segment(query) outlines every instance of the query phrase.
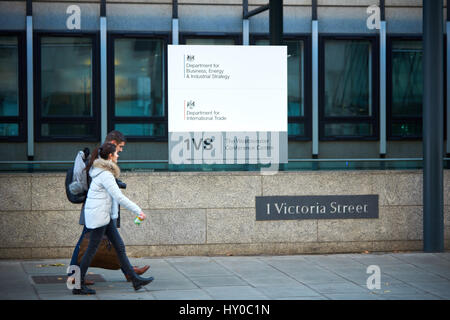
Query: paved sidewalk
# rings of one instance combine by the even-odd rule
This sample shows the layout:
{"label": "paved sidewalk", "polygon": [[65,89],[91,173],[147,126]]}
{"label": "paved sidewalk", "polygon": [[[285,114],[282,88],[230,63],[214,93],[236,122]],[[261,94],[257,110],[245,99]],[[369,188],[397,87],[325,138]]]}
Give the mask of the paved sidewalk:
{"label": "paved sidewalk", "polygon": [[[149,264],[151,268],[144,276],[155,276],[155,281],[136,292],[126,280],[120,270],[116,271],[94,268],[89,268],[90,276],[103,277],[105,281],[97,281],[93,287],[98,293],[94,296],[75,296],[68,290],[64,281],[69,259],[28,260],[0,260],[0,299],[31,299],[52,300],[56,299],[87,300],[153,300],[157,299],[172,300],[209,300],[213,299],[226,300],[262,300],[273,299],[304,300],[346,300],[350,299],[367,300],[404,299],[408,300],[425,299],[437,300],[450,299],[450,252],[443,253],[401,253],[271,256],[170,257],[130,259],[133,265]],[[379,266],[381,273],[380,289],[368,289],[367,282],[372,273],[367,273],[367,268],[372,265]],[[61,283],[37,283],[43,276],[52,276]]]}

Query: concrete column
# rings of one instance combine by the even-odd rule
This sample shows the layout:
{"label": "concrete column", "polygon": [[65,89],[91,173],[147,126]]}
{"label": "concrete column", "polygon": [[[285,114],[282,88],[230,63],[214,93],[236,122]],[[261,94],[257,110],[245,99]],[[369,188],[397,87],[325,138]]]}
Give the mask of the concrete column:
{"label": "concrete column", "polygon": [[423,114],[423,153],[424,157],[423,180],[423,236],[425,252],[443,252],[444,248],[443,200],[443,0],[423,0],[423,33],[424,55],[424,79]]}

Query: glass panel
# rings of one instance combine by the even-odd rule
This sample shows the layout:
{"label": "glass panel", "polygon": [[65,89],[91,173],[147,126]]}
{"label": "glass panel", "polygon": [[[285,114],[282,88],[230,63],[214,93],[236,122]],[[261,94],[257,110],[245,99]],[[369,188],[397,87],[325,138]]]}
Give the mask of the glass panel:
{"label": "glass panel", "polygon": [[365,123],[333,123],[331,124],[325,124],[325,136],[329,137],[336,136],[355,136],[359,137],[364,136],[369,136],[373,135],[373,129],[371,124]]}
{"label": "glass panel", "polygon": [[126,136],[141,136],[158,137],[162,137],[166,136],[166,129],[165,124],[161,123],[149,123],[141,124],[143,123],[124,124],[115,124],[115,130],[122,132]]}
{"label": "glass panel", "polygon": [[[287,63],[288,67],[288,116],[304,116],[304,45],[303,41],[291,40],[286,40],[285,44],[288,50],[288,59]],[[271,45],[268,39],[260,39],[255,41],[255,45]]]}
{"label": "glass panel", "polygon": [[325,95],[324,100],[325,112],[325,116],[337,117],[344,116],[372,116],[372,94],[371,53],[371,45],[369,41],[359,40],[326,40],[325,45]]}
{"label": "glass panel", "polygon": [[14,36],[1,36],[0,39],[0,116],[19,116],[19,103],[18,56],[18,38]]}
{"label": "glass panel", "polygon": [[288,47],[288,116],[304,116],[304,92],[303,81],[304,77],[303,70],[303,41],[288,41],[284,43],[286,43]]}
{"label": "glass panel", "polygon": [[87,137],[94,136],[94,132],[95,126],[94,124],[78,124],[56,123],[45,123],[41,125],[41,135],[44,137],[56,136],[73,137]]}
{"label": "glass panel", "polygon": [[392,115],[397,116],[411,115],[416,116],[422,116],[423,77],[422,62],[423,53],[421,41],[402,41],[392,41]]}
{"label": "glass panel", "polygon": [[400,123],[393,123],[392,126],[392,135],[398,137],[421,137],[422,135],[422,122],[420,121],[403,121]]}
{"label": "glass panel", "polygon": [[41,112],[42,116],[62,116],[66,117],[81,116],[93,116],[92,99],[92,41],[90,38],[74,37],[42,37],[41,42]]}
{"label": "glass panel", "polygon": [[304,128],[304,124],[302,123],[288,123],[288,136],[301,136],[305,135]]}
{"label": "glass panel", "polygon": [[136,117],[145,116],[164,116],[163,52],[164,44],[162,40],[148,39],[125,39],[115,39],[115,57],[114,65],[115,75],[115,116],[132,116]]}
{"label": "glass panel", "polygon": [[235,45],[235,41],[234,39],[226,38],[186,38],[186,45]]}
{"label": "glass panel", "polygon": [[7,136],[18,136],[19,134],[19,125],[16,123],[0,123],[0,136],[4,137]]}

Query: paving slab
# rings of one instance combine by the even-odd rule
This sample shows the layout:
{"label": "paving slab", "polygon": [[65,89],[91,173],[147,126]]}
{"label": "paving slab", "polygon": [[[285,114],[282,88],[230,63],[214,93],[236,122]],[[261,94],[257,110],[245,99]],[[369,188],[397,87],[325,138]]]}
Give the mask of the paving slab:
{"label": "paving slab", "polygon": [[214,299],[219,300],[267,300],[270,298],[264,294],[260,291],[250,286],[224,286],[220,287],[208,287],[203,289]]}
{"label": "paving slab", "polygon": [[320,293],[304,285],[296,285],[291,284],[290,286],[273,286],[259,287],[258,290],[268,297],[272,299],[285,299],[303,297],[323,297]]}
{"label": "paving slab", "polygon": [[[134,290],[131,283],[126,281],[121,270],[107,270],[99,268],[89,268],[89,273],[103,276],[106,282],[97,282],[91,287],[97,291],[97,295],[85,296],[74,296],[64,283],[49,283],[43,284],[33,281],[34,276],[52,276],[65,275],[69,259],[19,260],[0,260],[0,300],[26,300],[30,299],[53,300],[151,300],[159,299],[168,300],[208,300],[212,299],[227,300],[269,300],[274,299],[301,300],[404,300],[429,299],[433,300],[450,299],[450,253],[423,254],[425,253],[399,253],[269,256],[156,257],[131,258],[133,265],[142,266],[146,264],[151,266],[144,276],[153,276],[156,280],[138,291]],[[368,289],[366,283],[371,273],[367,273],[367,267],[374,265],[380,267],[380,289]]]}
{"label": "paving slab", "polygon": [[212,297],[203,290],[201,289],[192,289],[190,290],[164,290],[153,292],[153,294],[157,300],[212,300]]}

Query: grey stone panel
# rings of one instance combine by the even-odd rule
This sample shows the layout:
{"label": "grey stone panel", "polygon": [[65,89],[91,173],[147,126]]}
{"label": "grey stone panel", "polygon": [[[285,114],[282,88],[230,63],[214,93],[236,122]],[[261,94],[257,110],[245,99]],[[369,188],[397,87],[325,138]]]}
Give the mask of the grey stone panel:
{"label": "grey stone panel", "polygon": [[386,9],[386,13],[387,29],[388,34],[393,33],[403,33],[422,34],[422,8],[408,6],[407,8],[395,8],[391,7]]}
{"label": "grey stone panel", "polygon": [[311,24],[312,12],[311,7],[287,7],[286,1],[284,1],[283,18],[283,31],[285,34],[294,33],[304,33],[309,34],[312,30],[312,22]]}
{"label": "grey stone panel", "polygon": [[259,243],[288,242],[313,242],[317,241],[317,221],[302,221],[299,220],[295,221],[261,221],[255,222],[255,231],[253,235],[252,242]]}
{"label": "grey stone panel", "polygon": [[[1,152],[0,157],[0,161],[26,161],[27,159],[27,144],[25,143],[19,143],[13,142],[15,143],[2,142],[2,149],[7,151],[5,152]],[[0,25],[3,18],[1,16],[0,18]],[[1,11],[1,3],[3,2],[0,2],[0,13]],[[2,29],[1,25],[0,27],[0,31]]]}
{"label": "grey stone panel", "polygon": [[242,33],[242,7],[238,6],[208,5],[180,5],[178,9],[179,17],[179,22],[180,32],[197,32]]}
{"label": "grey stone panel", "polygon": [[[34,160],[39,161],[74,161],[76,156],[79,151],[87,147],[92,151],[97,147],[98,147],[100,143],[86,142],[53,142],[49,143],[43,142],[37,142],[34,144],[35,150]],[[25,150],[25,157],[26,155],[26,148]]]}
{"label": "grey stone panel", "polygon": [[160,219],[161,223],[160,228],[160,243],[165,244],[204,244],[206,241],[206,210],[202,209],[174,209],[169,212],[165,212],[161,214]]}
{"label": "grey stone panel", "polygon": [[73,204],[68,201],[65,191],[65,174],[59,173],[45,174],[47,173],[41,173],[37,174],[33,174],[31,178],[32,186],[31,194],[32,196],[32,210],[78,210],[79,213],[81,209],[81,204]]}
{"label": "grey stone panel", "polygon": [[50,248],[57,247],[72,246],[72,251],[81,234],[81,227],[78,223],[79,216],[79,212],[75,211],[40,211],[36,212],[22,211],[18,212],[10,211],[10,212],[0,212],[0,239],[3,248],[25,248],[32,247],[37,248],[42,247]]}
{"label": "grey stone panel", "polygon": [[72,31],[67,29],[66,22],[71,15],[66,12],[69,6],[75,4],[80,7],[80,23],[81,31],[95,31],[99,30],[99,22],[100,8],[99,4],[91,3],[56,3],[34,2],[33,5],[33,30],[47,30]]}
{"label": "grey stone panel", "polygon": [[121,189],[124,195],[134,202],[142,209],[147,209],[151,207],[148,200],[149,196],[149,192],[148,175],[139,174],[133,173],[129,173],[123,172],[119,178],[122,181],[127,185],[127,189]]}
{"label": "grey stone panel", "polygon": [[368,171],[363,174],[345,171],[324,171],[320,172],[305,172],[295,173],[281,172],[275,175],[262,177],[263,185],[263,196],[288,195],[331,195],[362,194],[372,194],[372,187],[371,183],[372,175]]}
{"label": "grey stone panel", "polygon": [[328,220],[322,220],[318,221],[318,230],[319,241],[360,241],[405,240],[420,240],[417,230],[422,227],[418,224],[417,217],[421,211],[421,207],[387,207],[381,206],[379,219],[368,219]]}
{"label": "grey stone panel", "polygon": [[207,209],[207,243],[249,243],[252,241],[252,237],[255,231],[255,213],[254,209],[244,208],[238,209]]}
{"label": "grey stone panel", "polygon": [[135,225],[134,221],[136,217],[130,211],[121,209],[121,224],[119,231],[121,235],[126,246],[140,246],[153,245],[160,244],[161,228],[161,213],[157,211],[144,210],[146,216],[146,220],[141,223],[141,225]]}
{"label": "grey stone panel", "polygon": [[2,211],[10,211],[31,210],[31,177],[28,175],[0,175],[0,207]]}
{"label": "grey stone panel", "polygon": [[362,6],[366,7],[371,5],[375,3],[374,2],[370,0],[342,0],[344,1],[338,0],[318,0],[318,6]]}
{"label": "grey stone panel", "polygon": [[421,158],[423,154],[423,145],[421,141],[387,141],[387,152],[386,157],[393,158],[409,158],[407,157],[416,158]]}
{"label": "grey stone panel", "polygon": [[320,158],[338,159],[340,158],[344,159],[353,158],[379,158],[379,141],[367,141],[363,144],[352,141],[320,141],[319,146]]}
{"label": "grey stone panel", "polygon": [[444,206],[444,239],[446,239],[450,240],[450,206]]}
{"label": "grey stone panel", "polygon": [[202,175],[187,175],[182,174],[162,176],[154,175],[150,176],[149,191],[149,202],[151,208],[228,208],[255,207],[255,196],[260,195],[261,191],[260,177],[256,176],[232,175],[233,174],[223,175],[214,174]]}
{"label": "grey stone panel", "polygon": [[0,30],[25,30],[26,26],[26,1],[0,1]]}
{"label": "grey stone panel", "polygon": [[172,6],[164,4],[115,4],[107,4],[107,15],[108,31],[126,31],[153,32],[155,31],[171,32]]}
{"label": "grey stone panel", "polygon": [[384,184],[381,180],[379,186],[383,186],[380,195],[380,205],[422,205],[423,197],[422,195],[423,187],[422,175],[414,171],[388,171],[384,176]]}
{"label": "grey stone panel", "polygon": [[332,34],[343,33],[354,34],[356,33],[377,35],[378,31],[377,29],[371,30],[367,28],[367,20],[369,16],[366,11],[367,7],[372,4],[368,4],[367,6],[357,7],[318,7],[319,33],[334,33]]}
{"label": "grey stone panel", "polygon": [[444,170],[443,184],[444,192],[444,205],[450,205],[450,170]]}

